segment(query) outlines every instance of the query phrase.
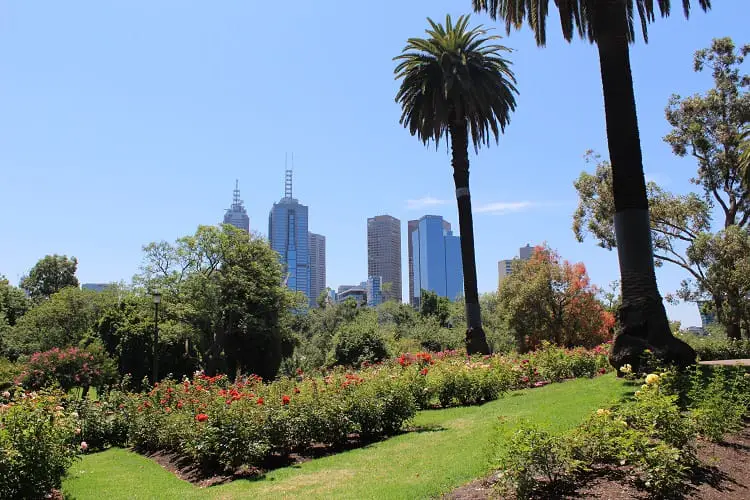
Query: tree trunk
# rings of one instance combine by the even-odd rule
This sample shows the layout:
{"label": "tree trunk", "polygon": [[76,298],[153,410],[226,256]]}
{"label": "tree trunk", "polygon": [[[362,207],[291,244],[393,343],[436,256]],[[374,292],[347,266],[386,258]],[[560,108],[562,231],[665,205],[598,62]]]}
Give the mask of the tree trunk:
{"label": "tree trunk", "polygon": [[692,348],[672,335],[662,300],[657,287],[653,257],[648,207],[629,54],[625,2],[621,0],[603,0],[596,3],[595,24],[603,90],[609,151],[612,168],[615,215],[614,221],[622,289],[622,303],[619,309],[619,328],[609,360],[616,369],[627,363],[637,370],[640,364],[641,353],[648,348],[664,361],[684,367],[695,362],[696,354]]}
{"label": "tree trunk", "polygon": [[726,328],[727,337],[734,340],[741,340],[741,324],[742,312],[741,301],[739,297],[732,294],[730,294],[723,306],[723,317],[719,318]]}
{"label": "tree trunk", "polygon": [[460,241],[462,263],[467,329],[465,339],[467,354],[489,354],[490,351],[482,325],[477,283],[477,279],[474,244],[473,221],[469,189],[468,132],[466,122],[452,124],[449,129],[451,140],[453,174],[456,191],[459,221]]}

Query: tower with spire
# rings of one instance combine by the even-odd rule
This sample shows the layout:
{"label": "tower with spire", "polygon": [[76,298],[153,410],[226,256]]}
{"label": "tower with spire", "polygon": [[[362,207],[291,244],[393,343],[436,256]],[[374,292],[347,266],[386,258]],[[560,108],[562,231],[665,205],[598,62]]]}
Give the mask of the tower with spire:
{"label": "tower with spire", "polygon": [[233,201],[231,207],[225,211],[223,222],[225,224],[230,224],[238,228],[249,232],[249,217],[240,196],[238,180],[236,180],[235,188],[233,192]]}
{"label": "tower with spire", "polygon": [[285,170],[284,197],[274,204],[269,214],[269,225],[268,236],[271,247],[279,254],[284,274],[284,280],[288,288],[305,294],[311,305],[316,297],[312,297],[311,290],[310,250],[308,228],[308,208],[293,197],[292,182],[292,171],[288,166]]}

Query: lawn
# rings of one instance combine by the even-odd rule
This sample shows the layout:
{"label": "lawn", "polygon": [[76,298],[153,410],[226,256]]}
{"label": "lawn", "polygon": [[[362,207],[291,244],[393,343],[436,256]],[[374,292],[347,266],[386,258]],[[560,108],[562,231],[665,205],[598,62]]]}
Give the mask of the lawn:
{"label": "lawn", "polygon": [[66,497],[80,500],[105,498],[109,500],[126,499],[261,498],[432,498],[491,471],[492,453],[524,419],[555,431],[574,427],[591,411],[623,398],[630,391],[623,381],[610,374],[593,379],[581,379],[534,389],[513,392],[501,399],[479,406],[419,412],[413,423],[416,430],[358,449],[271,471],[262,479],[254,481],[242,480],[219,486],[201,489],[181,480],[149,459],[123,449],[114,449],[87,456],[73,466],[63,488]]}

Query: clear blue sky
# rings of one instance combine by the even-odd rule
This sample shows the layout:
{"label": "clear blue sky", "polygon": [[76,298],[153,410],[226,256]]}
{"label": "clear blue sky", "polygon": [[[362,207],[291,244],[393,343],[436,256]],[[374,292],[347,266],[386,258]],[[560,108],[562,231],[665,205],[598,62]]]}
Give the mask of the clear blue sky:
{"label": "clear blue sky", "polygon": [[[284,152],[294,152],[294,195],[310,207],[310,230],[326,235],[329,287],[366,279],[366,217],[386,213],[405,221],[428,213],[441,215],[458,226],[447,150],[427,148],[400,127],[392,58],[399,53],[408,37],[422,35],[427,18],[469,12],[470,0],[391,2],[294,2],[294,6],[266,2],[144,1],[35,2],[3,1],[0,13],[0,271],[15,283],[45,253],[76,255],[81,282],[128,281],[141,265],[141,245],[156,240],[171,240],[193,232],[198,224],[217,224],[230,202],[236,177],[254,229],[265,233],[270,205],[283,195]],[[537,48],[528,29],[511,34],[503,43],[515,49],[512,58],[520,92],[517,111],[500,143],[470,158],[480,292],[496,288],[498,260],[515,256],[521,245],[546,241],[569,260],[585,262],[594,282],[603,285],[618,277],[616,254],[598,248],[593,241],[577,244],[569,227],[577,199],[572,183],[583,168],[582,154],[589,147],[607,153],[603,109],[596,48],[578,40],[569,45],[561,39],[555,10],[551,15],[547,49]],[[696,11],[688,23],[680,14],[652,25],[648,47],[639,41],[631,53],[647,176],[678,192],[689,190],[694,163],[675,158],[662,139],[669,129],[662,113],[672,91],[685,95],[711,87],[710,75],[692,73],[692,52],[708,45],[713,37],[732,36],[737,43],[747,42],[750,7],[745,0],[717,1],[709,14]],[[675,290],[685,274],[671,266],[658,271],[662,293]],[[690,325],[700,322],[694,304],[668,308],[671,316]],[[474,15],[474,23],[494,24],[488,17]]]}

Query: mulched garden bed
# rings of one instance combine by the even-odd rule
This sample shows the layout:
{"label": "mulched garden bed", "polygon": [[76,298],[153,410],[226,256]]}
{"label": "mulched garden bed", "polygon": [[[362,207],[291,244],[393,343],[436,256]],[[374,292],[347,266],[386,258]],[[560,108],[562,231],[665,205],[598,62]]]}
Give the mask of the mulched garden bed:
{"label": "mulched garden bed", "polygon": [[[699,442],[697,452],[702,467],[695,471],[690,483],[686,484],[682,497],[688,499],[707,499],[747,500],[750,496],[750,424],[743,431],[729,436],[721,443]],[[614,500],[647,499],[651,498],[647,492],[638,487],[628,468],[623,467],[615,470],[606,470],[602,469],[592,472],[587,479],[579,484],[571,486],[568,491],[558,491],[542,487],[535,498],[546,499],[556,498],[569,499],[592,498]],[[489,477],[471,482],[442,497],[451,500],[481,500],[493,498],[510,498],[506,495],[502,496],[493,488],[497,480],[497,473]]]}
{"label": "mulched garden bed", "polygon": [[[190,458],[175,452],[163,451],[141,453],[181,479],[200,487],[209,487],[233,481],[239,479],[261,479],[267,471],[302,463],[313,459],[365,446],[372,442],[360,439],[358,434],[350,434],[346,442],[337,446],[332,446],[321,444],[316,444],[302,451],[284,455],[277,453],[273,453],[267,457],[260,467],[247,467],[238,469],[229,473],[212,470],[206,470],[195,464]],[[132,450],[139,453],[139,450]]]}

